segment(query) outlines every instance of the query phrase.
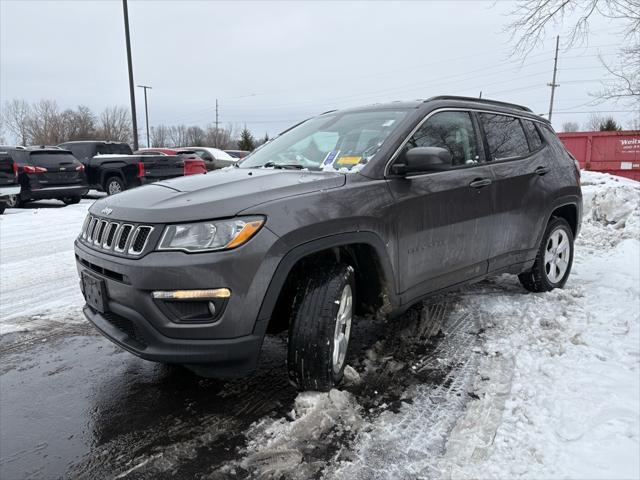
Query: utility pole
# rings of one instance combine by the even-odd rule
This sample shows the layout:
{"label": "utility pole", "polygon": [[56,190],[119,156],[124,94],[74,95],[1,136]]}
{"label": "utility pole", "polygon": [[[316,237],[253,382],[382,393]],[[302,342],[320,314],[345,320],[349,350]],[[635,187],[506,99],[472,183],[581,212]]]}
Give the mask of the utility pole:
{"label": "utility pole", "polygon": [[147,148],[150,148],[150,144],[149,123],[148,111],[147,96],[147,89],[152,89],[152,87],[144,85],[138,85],[139,88],[143,88],[144,90],[145,115],[146,126]]}
{"label": "utility pole", "polygon": [[559,34],[556,39],[556,44],[554,66],[552,83],[546,84],[551,87],[551,93],[548,120],[551,121],[552,117],[553,108],[554,100],[555,88],[561,86],[556,83],[557,65],[558,60],[559,42]]}
{"label": "utility pole", "polygon": [[215,108],[215,143],[216,143],[215,147],[218,148],[219,128],[219,113],[218,104],[218,100],[216,97]]}
{"label": "utility pole", "polygon": [[138,150],[138,142],[137,121],[135,99],[135,95],[133,75],[131,51],[129,25],[127,0],[123,0],[123,7],[125,31],[126,46],[128,66],[128,71],[132,120],[133,136],[133,151]]}

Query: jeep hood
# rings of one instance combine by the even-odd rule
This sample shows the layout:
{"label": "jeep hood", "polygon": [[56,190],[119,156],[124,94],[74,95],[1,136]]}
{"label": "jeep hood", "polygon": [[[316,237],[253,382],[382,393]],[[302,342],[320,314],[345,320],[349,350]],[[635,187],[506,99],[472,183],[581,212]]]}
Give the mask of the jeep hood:
{"label": "jeep hood", "polygon": [[181,177],[151,184],[130,190],[96,201],[90,209],[91,213],[100,216],[108,215],[109,218],[134,222],[157,223],[181,222],[231,217],[248,208],[271,201],[338,187],[345,185],[345,175],[340,173],[299,171],[272,169],[254,169],[232,168],[210,172],[206,174]]}

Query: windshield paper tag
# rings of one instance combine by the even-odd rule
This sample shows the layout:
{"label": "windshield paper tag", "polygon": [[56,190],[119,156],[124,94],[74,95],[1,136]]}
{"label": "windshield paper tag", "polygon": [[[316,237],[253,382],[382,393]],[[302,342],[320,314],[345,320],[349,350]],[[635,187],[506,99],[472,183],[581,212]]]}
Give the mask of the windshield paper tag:
{"label": "windshield paper tag", "polygon": [[359,163],[363,157],[359,156],[343,156],[336,160],[336,165],[355,165]]}
{"label": "windshield paper tag", "polygon": [[339,155],[340,151],[341,150],[335,150],[328,153],[323,162],[323,165],[328,165],[332,163],[333,163],[334,159]]}

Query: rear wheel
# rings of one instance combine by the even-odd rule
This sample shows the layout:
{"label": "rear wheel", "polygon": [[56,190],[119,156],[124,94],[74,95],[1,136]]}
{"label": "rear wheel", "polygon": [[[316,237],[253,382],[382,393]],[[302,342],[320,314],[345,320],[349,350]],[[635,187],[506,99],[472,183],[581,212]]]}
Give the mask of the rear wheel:
{"label": "rear wheel", "polygon": [[550,221],[545,231],[534,265],[530,270],[519,275],[520,283],[528,290],[534,292],[544,292],[563,287],[569,277],[572,265],[574,250],[574,240],[572,231],[565,219],[553,217]]}
{"label": "rear wheel", "polygon": [[6,202],[6,206],[9,208],[19,208],[23,206],[24,204],[24,200],[23,202],[19,195],[9,195],[7,198]]}
{"label": "rear wheel", "polygon": [[126,186],[124,182],[120,177],[116,176],[112,176],[106,180],[104,187],[105,192],[109,195],[113,195],[121,192],[126,190]]}
{"label": "rear wheel", "polygon": [[352,323],[355,290],[354,271],[350,265],[338,264],[328,269],[319,269],[310,275],[297,292],[293,307],[292,322],[289,331],[288,360],[288,369],[290,380],[301,390],[328,391],[342,379],[345,365]]}
{"label": "rear wheel", "polygon": [[80,202],[81,198],[80,196],[74,196],[70,197],[66,197],[62,199],[62,200],[65,204],[66,205],[76,204]]}

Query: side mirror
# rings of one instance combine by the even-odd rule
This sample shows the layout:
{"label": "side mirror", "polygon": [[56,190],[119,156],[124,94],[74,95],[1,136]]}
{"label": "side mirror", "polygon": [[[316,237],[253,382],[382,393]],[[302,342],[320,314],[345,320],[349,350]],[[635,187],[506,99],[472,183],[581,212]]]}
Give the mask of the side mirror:
{"label": "side mirror", "polygon": [[415,147],[408,150],[404,155],[404,162],[395,163],[392,167],[393,174],[412,174],[433,172],[444,171],[450,169],[452,164],[452,158],[450,152],[444,148],[436,147]]}

